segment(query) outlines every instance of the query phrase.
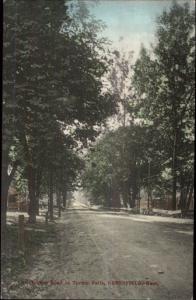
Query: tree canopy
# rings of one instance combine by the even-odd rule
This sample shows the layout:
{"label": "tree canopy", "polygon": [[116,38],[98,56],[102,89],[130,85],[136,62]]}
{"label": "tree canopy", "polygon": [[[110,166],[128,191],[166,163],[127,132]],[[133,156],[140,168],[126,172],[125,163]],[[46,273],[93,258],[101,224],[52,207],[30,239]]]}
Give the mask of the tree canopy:
{"label": "tree canopy", "polygon": [[[5,187],[2,197],[4,201],[3,215],[5,220],[7,192],[12,178],[8,174],[8,168],[12,165],[15,172],[15,166],[20,165],[24,170],[25,178],[27,178],[30,202],[29,213],[31,222],[35,221],[37,197],[37,189],[42,183],[45,176],[56,169],[66,169],[66,181],[74,180],[76,170],[79,166],[77,155],[77,141],[86,144],[88,139],[93,139],[98,133],[93,126],[102,124],[108,115],[112,114],[114,110],[114,104],[108,91],[103,92],[101,78],[107,70],[107,60],[103,52],[104,40],[98,38],[96,33],[101,27],[98,21],[94,20],[94,24],[88,13],[81,17],[82,9],[81,5],[74,7],[73,16],[69,10],[67,2],[62,0],[58,1],[5,1],[4,6],[4,23],[3,94],[3,168],[2,177],[5,183]],[[67,129],[71,126],[72,130]]]}
{"label": "tree canopy", "polygon": [[[194,15],[188,4],[180,5],[174,2],[170,9],[162,13],[157,19],[156,40],[151,52],[142,46],[139,57],[133,67],[128,61],[124,65],[125,59],[120,53],[116,51],[116,60],[110,77],[113,84],[113,97],[126,102],[126,112],[132,122],[122,126],[113,133],[103,138],[102,142],[105,146],[102,150],[103,161],[97,162],[100,156],[93,154],[92,161],[96,160],[96,168],[87,168],[87,178],[93,192],[92,186],[99,188],[100,182],[105,183],[107,170],[101,167],[107,156],[104,151],[106,145],[111,157],[117,155],[113,160],[117,164],[114,168],[114,173],[119,175],[117,181],[122,194],[132,195],[139,192],[137,181],[138,173],[149,188],[163,195],[168,192],[172,197],[172,208],[177,209],[177,195],[181,194],[179,205],[182,209],[189,207],[190,199],[193,189],[194,131],[195,68],[195,32]],[[128,81],[130,88],[126,88],[127,95],[122,98],[122,94],[125,89]],[[98,176],[94,180],[95,174],[100,174],[102,169],[101,182]],[[128,76],[128,70],[133,69],[132,76]],[[137,192],[133,192],[133,180],[135,185]],[[140,187],[145,186],[145,184],[140,180]],[[121,149],[121,154],[117,150],[116,145]],[[120,76],[119,68],[124,75]],[[136,148],[132,142],[136,140]],[[90,173],[94,171],[94,176]],[[126,189],[124,186],[126,181]]]}

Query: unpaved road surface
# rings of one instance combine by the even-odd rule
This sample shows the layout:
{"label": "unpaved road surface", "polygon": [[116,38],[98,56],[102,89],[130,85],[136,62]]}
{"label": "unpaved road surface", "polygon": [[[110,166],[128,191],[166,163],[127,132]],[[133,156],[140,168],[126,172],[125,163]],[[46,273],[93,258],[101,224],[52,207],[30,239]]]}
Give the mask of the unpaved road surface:
{"label": "unpaved road surface", "polygon": [[193,283],[193,224],[176,224],[164,222],[154,222],[149,218],[142,219],[135,216],[129,216],[125,213],[117,213],[79,209],[68,209],[58,221],[56,225],[58,229],[56,238],[43,246],[39,253],[35,256],[31,267],[17,279],[21,285],[14,292],[13,298],[20,299],[129,299],[178,300],[191,300]]}

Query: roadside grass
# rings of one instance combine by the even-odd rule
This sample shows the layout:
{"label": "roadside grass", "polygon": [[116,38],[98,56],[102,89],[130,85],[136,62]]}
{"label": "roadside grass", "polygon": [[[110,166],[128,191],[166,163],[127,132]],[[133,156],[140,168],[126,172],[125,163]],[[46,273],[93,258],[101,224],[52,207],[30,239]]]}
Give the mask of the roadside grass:
{"label": "roadside grass", "polygon": [[5,295],[14,283],[17,284],[17,279],[20,274],[26,271],[30,267],[33,262],[33,256],[35,256],[44,243],[54,242],[56,237],[56,230],[55,223],[50,223],[46,224],[42,222],[35,224],[25,224],[25,245],[23,251],[20,248],[18,237],[18,225],[16,224],[8,225],[7,228],[5,252],[2,256],[1,261],[1,271],[2,289],[5,290]]}

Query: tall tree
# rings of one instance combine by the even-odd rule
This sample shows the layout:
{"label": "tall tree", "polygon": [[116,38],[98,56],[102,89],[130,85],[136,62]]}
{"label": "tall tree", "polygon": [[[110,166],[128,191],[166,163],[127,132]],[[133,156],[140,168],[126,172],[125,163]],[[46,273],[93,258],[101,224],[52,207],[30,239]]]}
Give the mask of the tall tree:
{"label": "tall tree", "polygon": [[[153,157],[157,163],[155,167],[154,163],[151,168],[151,176],[159,173],[161,177],[161,166],[162,162],[159,160],[159,157],[155,151],[152,154],[152,149],[154,142],[153,137],[157,132],[148,126],[136,125],[132,125],[129,127],[121,127],[105,135],[96,145],[88,155],[85,170],[83,174],[83,186],[92,194],[92,202],[104,205],[105,206],[115,206],[119,207],[121,203],[120,199],[122,199],[124,206],[134,208],[138,199],[141,188],[147,188],[148,184],[147,180],[148,174],[148,159]],[[157,181],[156,177],[150,182],[155,186]],[[122,148],[122,144],[124,144],[125,148]]]}
{"label": "tall tree", "polygon": [[[84,26],[73,26],[73,20],[69,17],[65,1],[29,1],[21,0],[17,1],[5,1],[4,6],[4,72],[3,133],[4,152],[3,157],[3,167],[2,178],[4,182],[8,175],[10,147],[14,144],[16,138],[23,150],[23,159],[26,165],[30,202],[30,221],[35,223],[36,215],[36,191],[39,184],[44,162],[48,160],[47,154],[47,148],[54,144],[55,129],[58,136],[59,130],[57,124],[62,123],[64,129],[78,120],[78,131],[86,138],[96,133],[93,126],[102,122],[111,111],[113,106],[110,95],[103,94],[101,78],[107,68],[107,61],[101,53],[102,41],[98,39],[94,32],[99,29],[99,25],[92,27],[92,21],[90,30],[84,30]],[[7,193],[10,181],[5,186],[5,192],[2,197],[4,226],[6,213]],[[13,173],[15,168],[14,164]]]}
{"label": "tall tree", "polygon": [[[194,78],[195,47],[194,24],[194,15],[187,4],[181,5],[174,3],[169,11],[164,11],[157,21],[157,29],[156,36],[157,42],[153,50],[152,58],[143,47],[141,51],[140,57],[137,61],[135,67],[135,77],[134,81],[138,96],[142,112],[146,118],[153,122],[154,126],[156,126],[160,133],[160,138],[164,144],[162,149],[171,169],[172,175],[172,207],[176,210],[176,196],[180,175],[184,174],[185,162],[186,158],[184,148],[191,156],[193,144],[193,140],[194,120],[193,116],[194,106],[194,87],[195,83]],[[188,176],[192,177],[191,173],[193,168],[193,164]],[[190,155],[187,161],[190,160]]]}

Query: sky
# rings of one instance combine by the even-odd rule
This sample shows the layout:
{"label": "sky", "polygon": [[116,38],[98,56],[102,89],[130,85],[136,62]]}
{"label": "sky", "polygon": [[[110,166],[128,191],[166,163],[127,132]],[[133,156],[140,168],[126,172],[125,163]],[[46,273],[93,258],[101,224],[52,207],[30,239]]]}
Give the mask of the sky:
{"label": "sky", "polygon": [[[86,0],[89,9],[91,14],[95,16],[96,19],[100,19],[106,24],[107,28],[103,31],[103,35],[109,38],[113,43],[114,47],[120,50],[130,51],[134,51],[134,57],[136,58],[140,50],[141,44],[142,43],[148,48],[150,48],[151,43],[155,42],[156,18],[162,13],[164,9],[169,9],[172,3],[172,0],[100,0],[98,1]],[[194,0],[187,0],[193,8],[194,6]],[[185,2],[184,0],[180,0],[179,3]]]}
{"label": "sky", "polygon": [[[121,51],[126,52],[134,51],[134,54],[132,58],[132,63],[136,60],[139,54],[142,44],[150,50],[152,43],[155,43],[156,21],[157,17],[165,10],[169,10],[172,4],[173,0],[97,0],[83,0],[87,5],[90,12],[95,18],[103,21],[107,27],[101,34],[112,41],[112,47]],[[119,126],[119,121],[114,118],[110,118],[108,122],[110,129],[114,129]],[[194,0],[179,0],[176,2],[182,4],[188,1],[193,10],[195,6]]]}

